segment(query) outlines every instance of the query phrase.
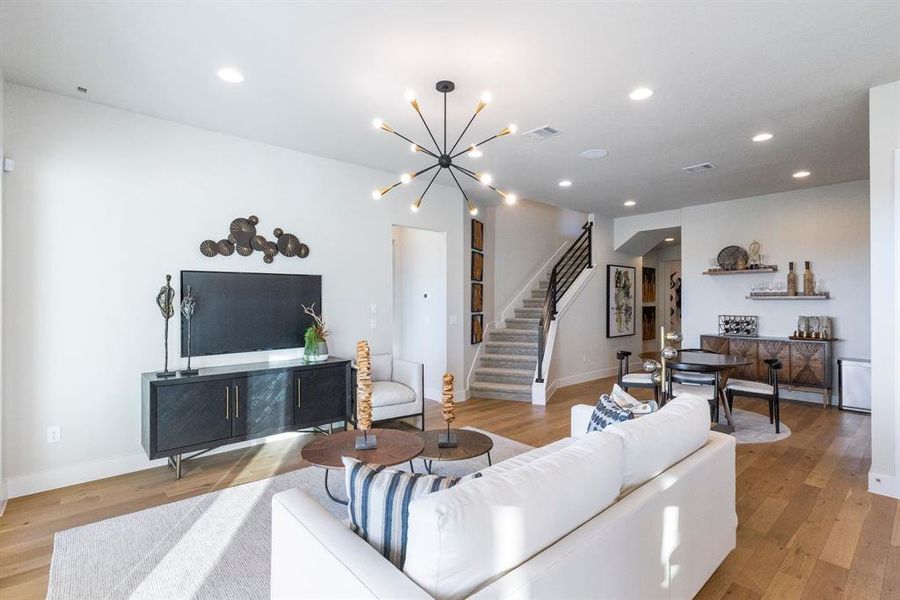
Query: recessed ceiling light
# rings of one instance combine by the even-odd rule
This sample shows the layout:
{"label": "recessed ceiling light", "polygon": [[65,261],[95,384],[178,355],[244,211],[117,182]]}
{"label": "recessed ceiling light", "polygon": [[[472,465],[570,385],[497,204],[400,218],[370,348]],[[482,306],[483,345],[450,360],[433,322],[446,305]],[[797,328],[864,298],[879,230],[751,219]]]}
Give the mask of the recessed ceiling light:
{"label": "recessed ceiling light", "polygon": [[808,177],[811,173],[805,170],[801,170],[794,173],[793,172],[793,177],[799,179]]}
{"label": "recessed ceiling light", "polygon": [[558,186],[561,187],[569,187],[572,185],[572,181],[568,180],[562,180],[558,182]]}
{"label": "recessed ceiling light", "polygon": [[578,155],[582,158],[590,160],[603,158],[608,155],[608,151],[601,148],[591,149],[583,151]]}
{"label": "recessed ceiling light", "polygon": [[242,73],[233,67],[222,67],[217,72],[217,76],[224,81],[231,83],[240,83],[244,81],[244,77]]}
{"label": "recessed ceiling light", "polygon": [[628,199],[630,200],[627,200],[622,204],[626,207],[632,207],[636,205],[636,201],[632,199]]}
{"label": "recessed ceiling light", "polygon": [[770,133],[763,132],[753,136],[752,141],[757,142],[762,142],[771,140],[774,136]]}
{"label": "recessed ceiling light", "polygon": [[675,241],[674,238],[670,237],[668,237],[663,240],[666,242],[671,242]]}
{"label": "recessed ceiling light", "polygon": [[652,96],[654,92],[652,89],[645,87],[638,87],[629,94],[629,98],[633,100],[644,100]]}

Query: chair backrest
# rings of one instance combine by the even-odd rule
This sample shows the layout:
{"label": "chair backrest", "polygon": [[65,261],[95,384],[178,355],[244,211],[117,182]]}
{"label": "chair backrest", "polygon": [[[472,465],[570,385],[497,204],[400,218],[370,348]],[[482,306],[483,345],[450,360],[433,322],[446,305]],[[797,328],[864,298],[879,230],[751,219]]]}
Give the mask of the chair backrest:
{"label": "chair backrest", "polygon": [[765,359],[764,362],[769,366],[768,379],[768,383],[772,386],[775,393],[777,394],[778,382],[778,373],[783,367],[783,363],[777,359]]}

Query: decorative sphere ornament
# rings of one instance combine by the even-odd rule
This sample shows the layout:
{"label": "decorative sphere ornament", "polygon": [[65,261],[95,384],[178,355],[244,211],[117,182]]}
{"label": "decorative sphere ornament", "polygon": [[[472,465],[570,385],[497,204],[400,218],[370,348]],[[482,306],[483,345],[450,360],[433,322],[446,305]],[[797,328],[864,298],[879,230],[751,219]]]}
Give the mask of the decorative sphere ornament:
{"label": "decorative sphere ornament", "polygon": [[655,384],[660,385],[662,384],[662,376],[660,372],[656,372],[652,374],[652,379]]}
{"label": "decorative sphere ornament", "polygon": [[671,346],[665,346],[661,353],[663,358],[667,360],[671,360],[675,358],[678,354],[678,350]]}
{"label": "decorative sphere ornament", "polygon": [[680,343],[683,339],[682,333],[671,331],[666,333],[665,337],[666,341],[677,343]]}
{"label": "decorative sphere ornament", "polygon": [[645,372],[651,373],[661,368],[661,364],[654,360],[646,360],[643,364],[643,368]]}

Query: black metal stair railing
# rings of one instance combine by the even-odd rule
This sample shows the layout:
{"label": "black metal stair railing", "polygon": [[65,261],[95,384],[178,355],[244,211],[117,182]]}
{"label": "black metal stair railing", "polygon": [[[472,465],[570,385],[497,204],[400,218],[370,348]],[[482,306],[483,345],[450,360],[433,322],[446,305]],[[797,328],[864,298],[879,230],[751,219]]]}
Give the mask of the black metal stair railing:
{"label": "black metal stair railing", "polygon": [[555,319],[557,312],[557,304],[578,277],[585,269],[592,268],[592,222],[588,221],[584,224],[581,234],[572,243],[563,255],[554,266],[550,274],[548,287],[545,296],[539,324],[537,374],[536,383],[543,383],[543,362],[547,338],[551,322]]}

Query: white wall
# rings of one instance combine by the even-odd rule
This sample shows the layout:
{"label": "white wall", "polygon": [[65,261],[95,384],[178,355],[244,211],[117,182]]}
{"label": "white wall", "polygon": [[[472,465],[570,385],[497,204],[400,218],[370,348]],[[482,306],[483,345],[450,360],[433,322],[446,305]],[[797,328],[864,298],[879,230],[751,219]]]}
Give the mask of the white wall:
{"label": "white wall", "polygon": [[447,246],[445,233],[409,227],[394,227],[394,358],[424,363],[424,381],[426,399],[440,400],[443,374],[446,370],[446,343],[447,321],[446,296],[447,279],[446,271]]}
{"label": "white wall", "polygon": [[872,376],[872,460],[869,478],[869,490],[900,498],[900,240],[900,136],[900,81],[870,89],[870,199],[871,221],[871,329],[874,333],[871,342]]}
{"label": "white wall", "polygon": [[[589,281],[580,291],[567,311],[559,318],[556,339],[547,384],[549,401],[552,401],[552,392],[561,387],[612,375],[616,372],[616,352],[621,349],[633,352],[632,360],[637,360],[642,346],[639,319],[636,323],[634,336],[607,338],[606,321],[606,272],[608,264],[635,266],[639,278],[641,257],[629,257],[613,251],[613,227],[612,220],[595,215],[593,247],[594,268]],[[636,307],[641,306],[640,285],[636,289]]]}
{"label": "white wall", "polygon": [[489,208],[493,215],[494,249],[494,313],[499,319],[503,310],[535,273],[558,248],[563,241],[578,237],[587,218],[585,214],[528,200],[521,200],[513,207],[502,206]]}
{"label": "white wall", "polygon": [[[487,207],[474,217],[465,212],[464,237],[462,256],[464,275],[464,313],[459,319],[464,338],[463,342],[465,371],[468,376],[476,362],[481,344],[471,344],[471,222],[473,218],[482,222],[484,227],[483,298],[483,326],[486,330],[495,319],[494,304],[495,255],[496,237],[494,228],[495,216],[498,211],[518,211],[520,206]],[[468,398],[467,380],[456,380],[456,390],[465,389]],[[513,243],[509,239],[504,243]]]}
{"label": "white wall", "polygon": [[[447,232],[448,319],[456,318],[447,335],[448,369],[464,382],[463,342],[469,334],[462,317],[468,278],[463,269],[464,212],[456,189],[434,185],[422,210],[415,215],[407,208],[413,192],[401,189],[375,203],[369,192],[394,175],[8,84],[6,91],[6,152],[17,160],[17,170],[4,179],[3,247],[18,249],[3,256],[4,346],[17,348],[3,357],[5,405],[4,455],[11,496],[149,466],[140,445],[140,373],[161,368],[162,320],[153,299],[167,272],[176,278],[180,269],[200,269],[323,274],[323,311],[333,333],[328,345],[335,356],[352,356],[356,340],[367,338],[376,353],[392,349],[391,227],[396,224]],[[231,218],[256,214],[264,231],[277,227],[297,234],[312,250],[305,260],[280,257],[266,266],[259,255],[204,258],[197,248],[203,239],[224,237]],[[198,358],[198,366],[292,357],[294,351]],[[61,443],[45,444],[45,427],[61,425]],[[172,319],[170,356],[176,356],[179,320]],[[369,329],[369,307],[377,306],[377,329]]]}
{"label": "white wall", "polygon": [[[3,407],[4,403],[3,386],[3,344],[2,340],[3,320],[0,318],[0,516],[4,512],[7,496],[7,488],[6,473],[4,467],[4,459],[3,446],[4,442],[3,427]],[[4,288],[2,274],[3,253],[3,215],[5,211],[5,206],[3,190],[5,175],[0,164],[0,314],[2,316],[3,294]],[[0,163],[5,155],[4,150],[4,119],[5,115],[4,104],[4,83],[2,70],[0,73]]]}

